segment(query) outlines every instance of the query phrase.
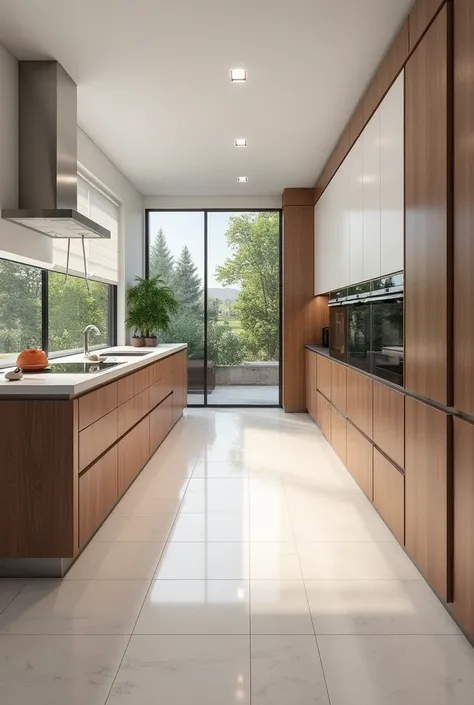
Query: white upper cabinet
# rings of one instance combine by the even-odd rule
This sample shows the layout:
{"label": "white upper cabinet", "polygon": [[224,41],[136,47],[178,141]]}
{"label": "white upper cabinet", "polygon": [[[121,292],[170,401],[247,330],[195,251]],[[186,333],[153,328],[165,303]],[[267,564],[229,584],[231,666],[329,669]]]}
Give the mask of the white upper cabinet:
{"label": "white upper cabinet", "polygon": [[360,283],[363,279],[363,219],[362,164],[362,141],[358,140],[351,150],[345,161],[348,165],[349,233],[349,272],[348,283],[353,284]]}
{"label": "white upper cabinet", "polygon": [[380,117],[382,112],[378,109],[367,125],[362,135],[362,162],[363,224],[363,275],[362,280],[368,280],[380,276],[381,266],[381,142]]}
{"label": "white upper cabinet", "polygon": [[385,98],[381,106],[381,276],[403,270],[404,264],[404,72],[402,72]]}
{"label": "white upper cabinet", "polygon": [[404,78],[402,73],[398,78],[331,181],[315,207],[315,295],[320,294],[371,279],[403,270],[404,261]]}

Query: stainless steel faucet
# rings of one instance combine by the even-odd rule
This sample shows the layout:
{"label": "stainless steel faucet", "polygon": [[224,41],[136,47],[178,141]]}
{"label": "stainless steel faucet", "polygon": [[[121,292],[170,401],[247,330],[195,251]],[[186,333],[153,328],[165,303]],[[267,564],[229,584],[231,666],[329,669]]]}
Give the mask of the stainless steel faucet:
{"label": "stainless steel faucet", "polygon": [[83,332],[84,336],[84,340],[83,351],[85,357],[89,357],[89,333],[92,331],[99,335],[101,334],[99,329],[94,325],[91,324],[86,326]]}

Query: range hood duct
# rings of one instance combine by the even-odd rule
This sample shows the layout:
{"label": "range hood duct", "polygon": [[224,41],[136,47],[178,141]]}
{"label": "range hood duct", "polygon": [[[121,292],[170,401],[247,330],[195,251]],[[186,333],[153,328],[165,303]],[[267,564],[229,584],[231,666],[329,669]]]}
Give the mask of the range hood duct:
{"label": "range hood duct", "polygon": [[19,209],[2,209],[2,218],[53,238],[98,238],[111,239],[110,231],[77,211],[77,86],[61,65],[55,61],[19,61]]}

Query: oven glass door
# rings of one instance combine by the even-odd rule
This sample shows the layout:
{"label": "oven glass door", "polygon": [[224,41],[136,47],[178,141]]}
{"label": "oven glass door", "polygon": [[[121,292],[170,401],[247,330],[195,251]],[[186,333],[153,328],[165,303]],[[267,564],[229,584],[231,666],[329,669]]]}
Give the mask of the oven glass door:
{"label": "oven glass door", "polygon": [[403,386],[404,347],[403,334],[403,297],[391,300],[372,303],[372,330],[371,339],[372,343],[371,364],[371,371],[374,375]]}
{"label": "oven glass door", "polygon": [[347,362],[353,366],[368,372],[370,371],[370,303],[359,303],[347,305]]}
{"label": "oven glass door", "polygon": [[347,311],[345,306],[336,306],[329,309],[330,313],[329,349],[330,356],[341,361],[346,361],[346,337]]}

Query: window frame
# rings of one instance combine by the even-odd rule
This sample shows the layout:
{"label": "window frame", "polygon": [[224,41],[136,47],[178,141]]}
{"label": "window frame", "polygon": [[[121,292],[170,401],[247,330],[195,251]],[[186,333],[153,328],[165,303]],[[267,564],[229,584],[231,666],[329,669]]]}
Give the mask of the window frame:
{"label": "window frame", "polygon": [[[11,262],[19,266],[41,271],[41,347],[51,359],[79,354],[82,348],[77,348],[64,351],[55,351],[49,354],[49,277],[51,273],[56,274],[63,274],[54,270],[50,270],[31,264],[27,264],[5,257],[1,257],[0,260]],[[97,350],[117,345],[117,293],[118,285],[106,282],[99,282],[108,287],[108,344],[90,345],[90,350]],[[3,364],[0,359],[0,369],[5,369],[13,366],[11,361]],[[73,274],[75,278],[86,279],[75,274]]]}

